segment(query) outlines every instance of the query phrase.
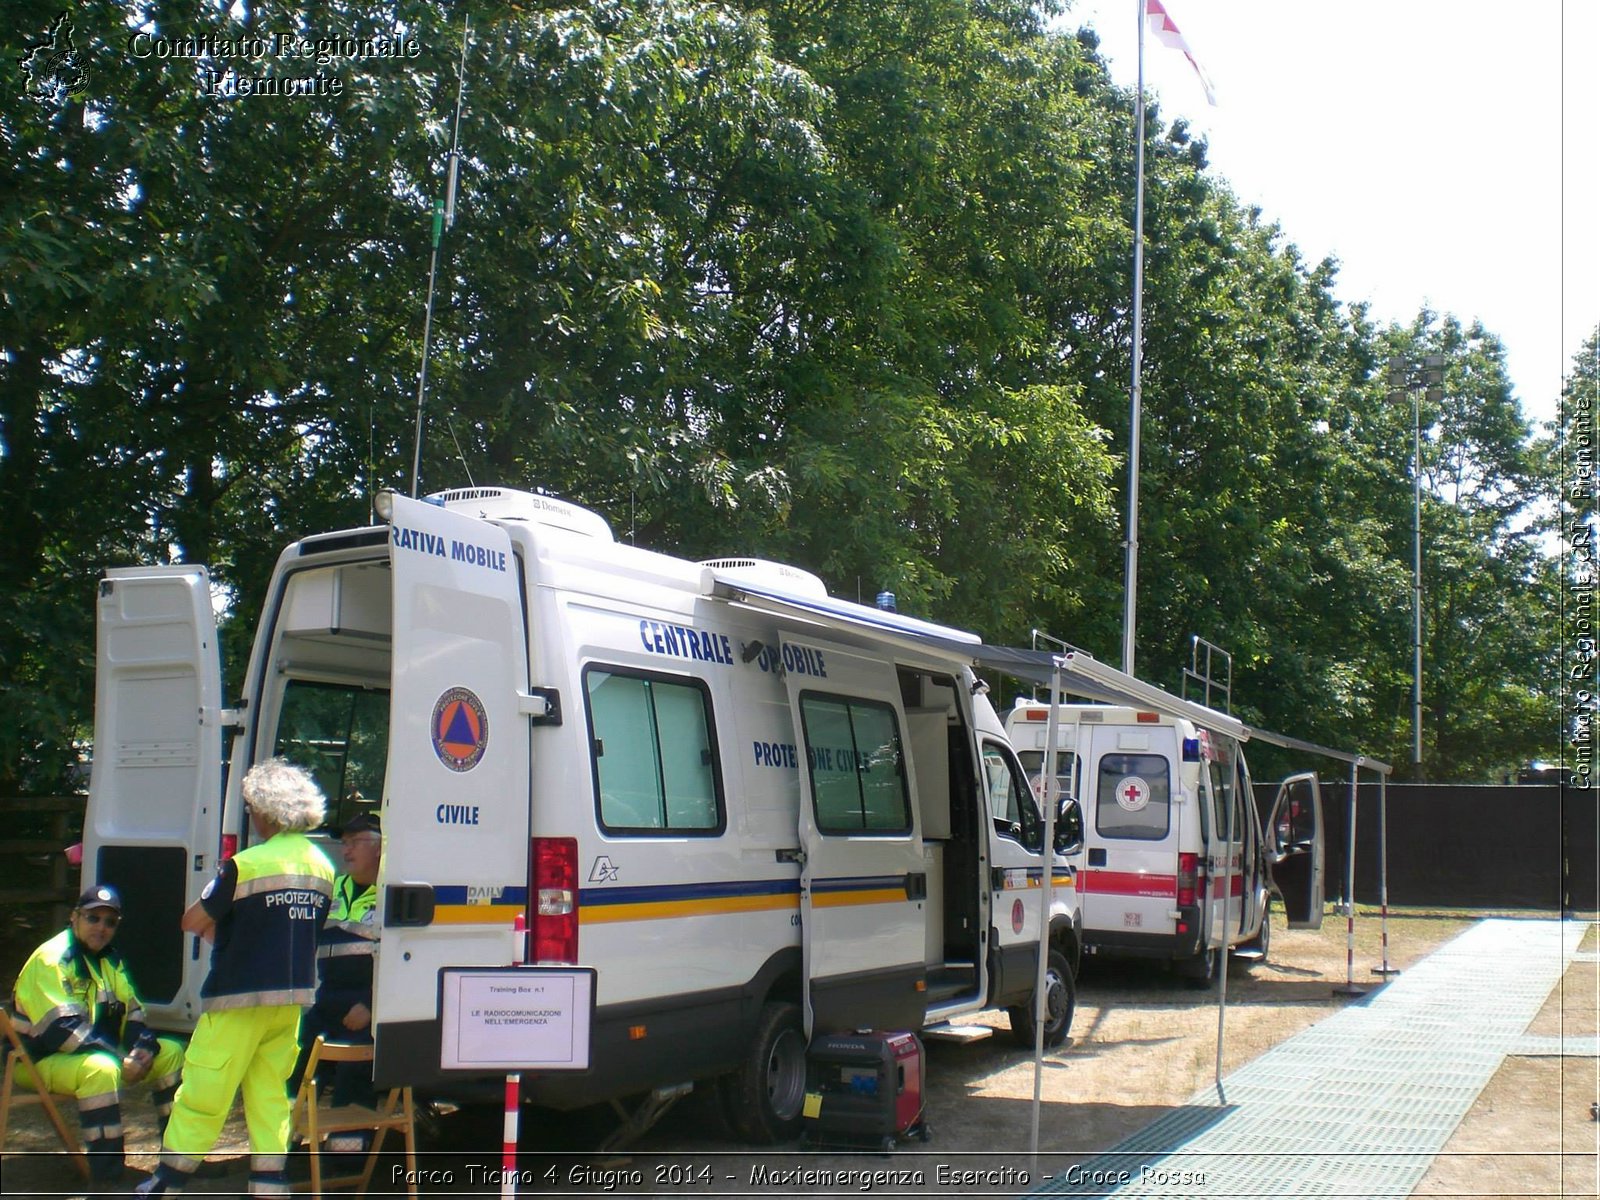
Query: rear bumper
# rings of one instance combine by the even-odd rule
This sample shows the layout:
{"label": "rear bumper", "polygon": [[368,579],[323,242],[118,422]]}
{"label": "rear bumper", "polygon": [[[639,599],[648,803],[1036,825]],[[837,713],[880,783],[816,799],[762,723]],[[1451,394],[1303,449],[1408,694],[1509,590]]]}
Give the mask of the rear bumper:
{"label": "rear bumper", "polygon": [[1200,910],[1197,905],[1179,907],[1176,925],[1185,931],[1176,934],[1148,933],[1133,930],[1084,928],[1082,936],[1087,953],[1166,960],[1189,959],[1201,951],[1201,931]]}

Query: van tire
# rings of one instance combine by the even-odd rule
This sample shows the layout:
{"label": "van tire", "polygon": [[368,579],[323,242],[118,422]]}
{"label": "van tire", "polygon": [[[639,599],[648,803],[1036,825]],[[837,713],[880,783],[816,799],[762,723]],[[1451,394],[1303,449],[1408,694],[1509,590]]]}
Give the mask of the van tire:
{"label": "van tire", "polygon": [[737,1135],[749,1143],[772,1144],[791,1140],[801,1132],[806,1070],[806,1043],[799,1005],[787,1002],[768,1001],[761,1010],[753,1037],[736,1072],[721,1078],[724,1117]]}
{"label": "van tire", "polygon": [[1255,936],[1233,948],[1228,959],[1229,971],[1238,976],[1268,962],[1270,949],[1271,929],[1271,894],[1264,900],[1261,924]]}
{"label": "van tire", "polygon": [[1177,962],[1176,968],[1189,987],[1196,989],[1209,989],[1216,985],[1220,975],[1219,967],[1223,952],[1220,948],[1211,948],[1190,958]]}
{"label": "van tire", "polygon": [[[1066,1039],[1074,1017],[1076,997],[1075,979],[1065,957],[1058,949],[1052,948],[1047,956],[1046,971],[1047,1010],[1051,1016],[1045,1025],[1043,1045],[1047,1048],[1059,1047]],[[1034,999],[1031,995],[1026,1005],[1006,1008],[1014,1042],[1027,1050],[1035,1046]]]}
{"label": "van tire", "polygon": [[1249,945],[1251,949],[1259,953],[1259,957],[1240,961],[1247,969],[1266,964],[1269,958],[1271,934],[1272,901],[1269,895],[1263,907],[1261,927],[1257,936]]}

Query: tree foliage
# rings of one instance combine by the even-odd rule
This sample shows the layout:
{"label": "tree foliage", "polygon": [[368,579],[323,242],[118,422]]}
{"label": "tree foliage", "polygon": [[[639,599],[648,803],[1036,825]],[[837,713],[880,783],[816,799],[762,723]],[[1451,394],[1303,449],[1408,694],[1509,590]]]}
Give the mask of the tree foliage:
{"label": "tree foliage", "polygon": [[[625,537],[686,555],[751,552],[805,564],[845,596],[891,588],[905,608],[1013,641],[1040,627],[1106,655],[1119,644],[1131,332],[1132,97],[1111,84],[1092,35],[1060,31],[1055,8],[1010,0],[773,1],[611,0],[572,6],[396,0],[243,6],[215,0],[83,0],[69,15],[89,76],[81,90],[31,98],[16,54],[0,65],[0,140],[6,151],[0,250],[0,696],[0,786],[49,786],[68,772],[91,725],[94,583],[102,566],[153,559],[209,562],[230,615],[226,635],[237,667],[277,547],[303,532],[364,523],[378,487],[409,489],[434,202],[444,193],[465,15],[471,16],[455,220],[440,242],[420,477],[423,491],[473,480],[547,489],[603,511]],[[1447,355],[1445,401],[1424,413],[1427,774],[1479,778],[1554,747],[1551,551],[1539,524],[1556,457],[1530,440],[1492,333],[1423,311],[1409,329],[1378,329],[1335,298],[1337,263],[1311,263],[1209,171],[1204,144],[1148,110],[1139,673],[1171,687],[1196,632],[1235,652],[1240,710],[1262,724],[1404,762],[1409,744],[1410,412],[1390,402],[1383,374],[1391,353]],[[134,57],[133,35],[413,37],[416,57]],[[340,94],[294,98],[217,94],[216,79],[336,78]],[[59,8],[18,0],[12,27],[35,38]]]}

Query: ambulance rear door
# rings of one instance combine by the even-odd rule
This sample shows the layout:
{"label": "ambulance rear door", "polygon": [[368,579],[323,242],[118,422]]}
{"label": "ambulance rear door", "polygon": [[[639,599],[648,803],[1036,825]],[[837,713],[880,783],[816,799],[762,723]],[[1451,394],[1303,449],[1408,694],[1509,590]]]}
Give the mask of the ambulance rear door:
{"label": "ambulance rear door", "polygon": [[394,496],[389,543],[393,588],[391,715],[383,816],[384,854],[379,877],[383,927],[375,974],[376,1076],[380,1083],[418,1083],[436,1075],[439,1067],[438,993],[441,967],[507,965],[521,953],[513,934],[514,919],[526,909],[530,850],[528,647],[521,567],[505,529],[435,504]]}
{"label": "ambulance rear door", "polygon": [[220,661],[209,574],[199,565],[108,569],[98,593],[94,758],[84,832],[83,883],[110,883],[122,892],[125,912],[116,947],[128,961],[153,1026],[186,1029],[199,1017],[199,988],[209,967],[209,954],[199,940],[180,931],[179,918],[217,869],[221,838],[223,724],[232,718],[222,710]]}
{"label": "ambulance rear door", "polygon": [[926,1012],[925,933],[928,887],[905,714],[893,663],[860,651],[820,641],[785,637],[780,647],[795,730],[802,747],[799,835],[803,852],[800,911],[804,973],[804,1009],[806,1034],[860,1029],[920,1029]]}
{"label": "ambulance rear door", "polygon": [[1174,936],[1176,928],[1175,896],[1185,806],[1175,802],[1179,788],[1177,733],[1169,723],[1095,727],[1092,741],[1093,753],[1083,786],[1087,802],[1084,819],[1088,835],[1085,871],[1080,873],[1079,885],[1086,939],[1109,946],[1149,944],[1147,939]]}
{"label": "ambulance rear door", "polygon": [[1280,783],[1270,814],[1266,835],[1267,848],[1274,884],[1283,899],[1288,927],[1294,929],[1319,929],[1322,920],[1324,905],[1324,861],[1325,843],[1319,784],[1314,773],[1292,775]]}

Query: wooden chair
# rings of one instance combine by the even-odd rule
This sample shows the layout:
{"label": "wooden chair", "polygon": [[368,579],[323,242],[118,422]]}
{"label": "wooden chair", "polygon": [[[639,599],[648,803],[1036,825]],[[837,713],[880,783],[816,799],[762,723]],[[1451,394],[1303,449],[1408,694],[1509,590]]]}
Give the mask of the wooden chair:
{"label": "wooden chair", "polygon": [[43,1108],[59,1139],[70,1155],[79,1174],[86,1180],[90,1177],[88,1159],[76,1133],[64,1120],[56,1101],[76,1100],[74,1096],[15,1086],[20,1067],[24,1076],[37,1087],[40,1078],[8,1012],[0,1007],[0,1031],[4,1040],[0,1047],[5,1060],[3,1082],[0,1086],[0,1149],[4,1146],[13,1107],[39,1106]]}
{"label": "wooden chair", "polygon": [[[416,1197],[415,1105],[411,1086],[391,1088],[375,1108],[355,1104],[335,1107],[320,1103],[315,1077],[320,1063],[366,1063],[370,1071],[374,1046],[327,1042],[320,1035],[312,1047],[293,1109],[292,1138],[299,1137],[310,1154],[311,1181],[296,1188],[320,1196],[324,1189],[354,1186],[359,1194],[367,1193],[386,1135],[393,1129],[404,1137],[409,1196]],[[369,1131],[373,1136],[360,1173],[332,1178],[322,1177],[322,1138],[331,1133]]]}

